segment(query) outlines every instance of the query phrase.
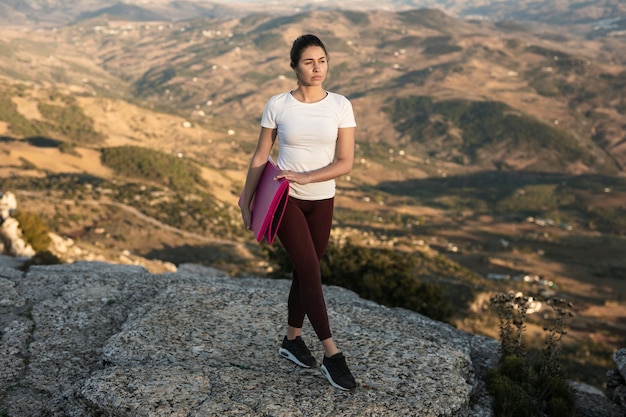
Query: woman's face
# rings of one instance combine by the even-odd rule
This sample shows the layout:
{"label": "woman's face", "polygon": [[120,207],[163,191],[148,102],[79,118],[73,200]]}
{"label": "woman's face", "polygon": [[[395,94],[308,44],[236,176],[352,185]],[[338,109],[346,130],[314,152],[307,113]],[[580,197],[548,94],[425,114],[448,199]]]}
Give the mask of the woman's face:
{"label": "woman's face", "polygon": [[303,50],[300,60],[294,70],[298,79],[299,85],[306,86],[318,86],[322,84],[326,77],[328,70],[328,64],[326,54],[323,48],[316,46],[311,46]]}

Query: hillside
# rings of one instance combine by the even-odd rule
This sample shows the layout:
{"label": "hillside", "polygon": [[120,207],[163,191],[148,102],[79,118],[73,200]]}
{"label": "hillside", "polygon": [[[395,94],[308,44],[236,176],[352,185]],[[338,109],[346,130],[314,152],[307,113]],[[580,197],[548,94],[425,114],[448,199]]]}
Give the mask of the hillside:
{"label": "hillside", "polygon": [[[67,87],[83,94],[138,100],[150,108],[180,115],[200,125],[211,125],[237,114],[236,123],[256,121],[269,94],[290,88],[293,83],[285,57],[290,41],[302,31],[315,31],[325,38],[332,52],[333,64],[328,88],[350,96],[359,115],[365,141],[405,147],[405,152],[424,158],[443,143],[451,151],[440,159],[461,171],[507,166],[529,168],[525,161],[532,161],[531,169],[611,174],[621,172],[626,160],[626,147],[620,127],[624,122],[624,67],[614,62],[614,56],[601,41],[587,41],[545,33],[541,36],[486,23],[458,21],[436,11],[423,10],[399,13],[313,12],[283,17],[256,15],[243,19],[199,19],[169,24],[135,24],[100,18],[50,32],[37,32],[25,42],[20,32],[6,31],[3,53],[12,58],[0,64],[0,72],[11,78],[25,78]],[[461,143],[468,126],[463,124],[459,106],[472,106],[474,113],[466,115],[484,125],[492,110],[514,112],[515,121],[491,129],[511,131],[511,137],[499,137],[499,149],[481,149],[490,142]],[[395,110],[409,99],[425,97],[419,106],[430,101],[457,100],[456,110],[442,104],[435,113],[425,115],[430,131],[413,131],[386,110]],[[487,154],[468,163],[462,156],[470,145],[474,155]],[[514,136],[535,136],[535,143],[520,143]]]}
{"label": "hillside", "polygon": [[[610,351],[622,343],[625,279],[626,185],[625,96],[626,66],[619,52],[623,35],[591,36],[594,28],[579,21],[571,32],[552,26],[509,21],[463,20],[437,10],[375,11],[304,11],[294,14],[251,14],[241,17],[212,16],[180,21],[135,21],[119,20],[120,9],[111,9],[75,23],[50,29],[0,28],[0,190],[16,191],[22,210],[36,212],[52,230],[115,262],[129,257],[120,253],[178,263],[191,262],[214,266],[234,274],[265,273],[275,268],[242,227],[236,202],[258,131],[258,120],[268,97],[295,86],[287,58],[290,41],[303,32],[316,31],[326,42],[331,55],[331,74],[326,87],[351,98],[359,123],[357,161],[351,176],[340,179],[334,239],[434,256],[426,267],[429,279],[444,285],[452,298],[472,286],[471,296],[458,303],[455,326],[495,337],[496,328],[482,317],[490,293],[506,287],[538,295],[550,290],[575,300],[579,319],[570,336],[584,347],[570,350],[572,358],[591,368],[592,382],[600,385]],[[551,287],[510,280],[500,284],[485,279],[489,274],[501,277],[541,276]],[[480,278],[477,284],[460,283],[448,272],[457,266],[469,269]],[[588,352],[593,360],[576,358],[580,351]]]}
{"label": "hillside", "polygon": [[[591,2],[584,0],[552,0],[548,1],[512,0],[493,0],[475,1],[451,0],[345,0],[340,3],[330,0],[284,0],[271,3],[271,12],[275,15],[287,15],[299,12],[318,10],[346,10],[369,11],[373,10],[402,11],[421,8],[430,8],[442,10],[449,14],[466,18],[489,19],[495,21],[505,20],[548,23],[554,25],[595,25],[603,35],[609,32],[623,30],[626,23],[626,6],[619,0],[602,0]],[[54,26],[68,24],[89,16],[110,13],[114,16],[133,16],[140,20],[155,13],[169,21],[184,20],[196,17],[240,17],[252,14],[264,13],[268,11],[267,3],[262,0],[154,0],[147,5],[146,0],[123,0],[115,2],[108,0],[46,0],[44,4],[38,0],[0,0],[0,23],[7,25]]]}

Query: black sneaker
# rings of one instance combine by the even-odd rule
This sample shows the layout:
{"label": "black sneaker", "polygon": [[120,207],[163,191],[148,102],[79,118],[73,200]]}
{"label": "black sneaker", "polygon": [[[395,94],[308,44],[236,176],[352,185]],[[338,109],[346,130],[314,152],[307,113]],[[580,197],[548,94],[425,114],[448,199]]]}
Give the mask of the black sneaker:
{"label": "black sneaker", "polygon": [[283,340],[281,348],[279,350],[280,355],[292,361],[298,365],[305,368],[316,367],[316,361],[300,336],[298,336],[293,340],[288,340],[286,335]]}
{"label": "black sneaker", "polygon": [[357,386],[356,382],[347,365],[343,353],[340,352],[329,358],[324,356],[321,368],[322,373],[334,387],[343,390],[349,390],[353,389]]}

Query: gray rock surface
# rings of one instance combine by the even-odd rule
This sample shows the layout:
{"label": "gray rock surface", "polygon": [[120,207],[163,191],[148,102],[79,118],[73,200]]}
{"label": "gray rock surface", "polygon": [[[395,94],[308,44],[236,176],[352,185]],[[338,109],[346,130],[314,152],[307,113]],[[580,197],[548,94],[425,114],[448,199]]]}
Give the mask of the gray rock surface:
{"label": "gray rock surface", "polygon": [[572,383],[572,387],[576,398],[576,413],[574,417],[622,417],[626,416],[623,410],[616,404],[611,401],[602,391],[584,384],[578,383]]}
{"label": "gray rock surface", "polygon": [[[497,361],[498,345],[495,340],[464,333],[449,326],[402,309],[390,309],[362,299],[350,291],[336,287],[325,287],[330,319],[336,340],[345,354],[360,386],[353,392],[343,393],[331,387],[317,369],[300,369],[276,353],[285,330],[286,301],[289,281],[230,277],[217,270],[184,264],[175,273],[151,274],[141,267],[89,262],[30,268],[27,273],[0,267],[0,414],[11,416],[411,416],[492,416],[488,399],[478,375]],[[315,356],[321,359],[323,352],[307,323],[304,336]]]}
{"label": "gray rock surface", "polygon": [[616,352],[613,356],[614,362],[616,366],[617,371],[618,371],[623,379],[626,379],[626,348],[625,348]]}
{"label": "gray rock surface", "polygon": [[[185,264],[172,273],[150,274],[143,267],[91,262],[69,264],[31,268],[25,273],[13,268],[0,267],[0,415],[14,417],[65,416],[453,416],[488,417],[493,415],[480,375],[496,364],[499,344],[494,340],[461,332],[449,326],[402,309],[390,309],[362,299],[350,291],[336,287],[325,287],[330,318],[336,341],[346,354],[360,387],[348,394],[333,389],[316,369],[304,370],[276,355],[284,332],[288,281],[230,277],[218,270]],[[607,397],[581,384],[574,384],[578,402],[576,417],[619,417],[625,415],[624,406],[626,349],[614,354],[616,369],[608,374]],[[316,357],[321,358],[323,353],[307,323],[304,336]]]}
{"label": "gray rock surface", "polygon": [[607,387],[606,389],[608,398],[620,407],[623,416],[626,416],[626,348],[618,350],[613,356],[613,358],[615,365],[615,369],[611,370],[607,375]]}

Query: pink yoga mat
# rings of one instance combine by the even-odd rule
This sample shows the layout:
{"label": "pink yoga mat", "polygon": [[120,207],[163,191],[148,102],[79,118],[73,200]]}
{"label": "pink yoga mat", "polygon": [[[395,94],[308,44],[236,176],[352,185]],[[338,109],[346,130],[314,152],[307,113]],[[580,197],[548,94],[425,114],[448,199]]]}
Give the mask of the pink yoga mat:
{"label": "pink yoga mat", "polygon": [[[260,243],[265,237],[268,243],[273,243],[283,216],[287,201],[289,192],[289,181],[283,178],[276,180],[274,178],[280,170],[270,158],[265,166],[255,193],[252,204],[252,222],[251,226],[256,238]],[[241,205],[241,197],[238,204]]]}

